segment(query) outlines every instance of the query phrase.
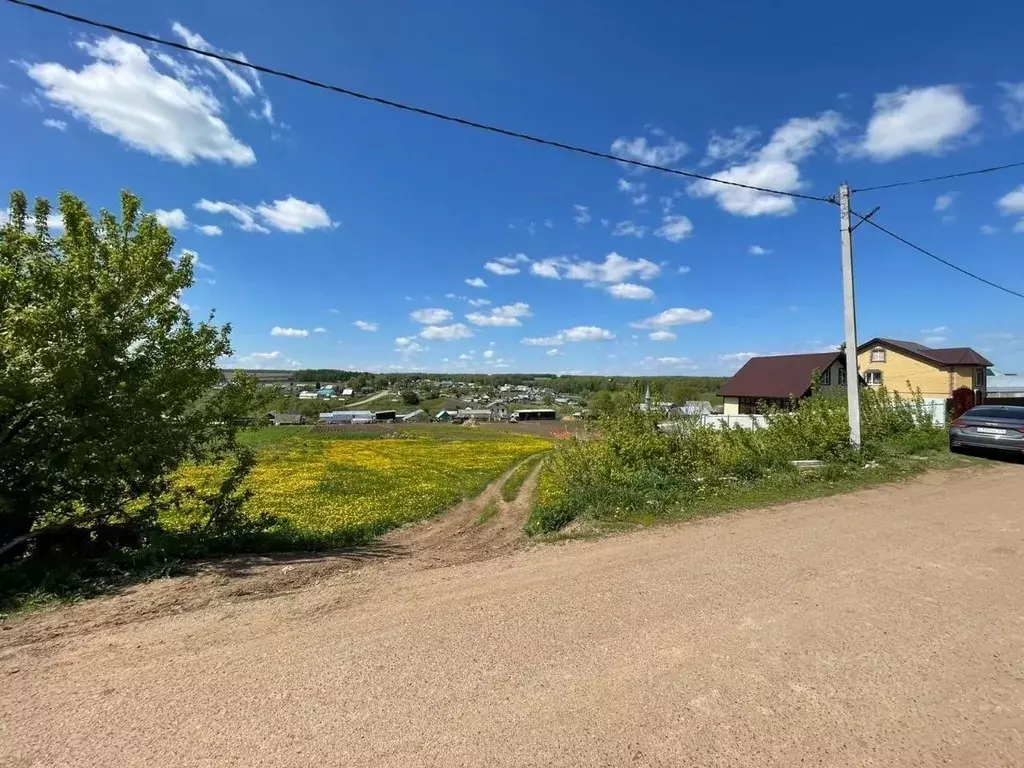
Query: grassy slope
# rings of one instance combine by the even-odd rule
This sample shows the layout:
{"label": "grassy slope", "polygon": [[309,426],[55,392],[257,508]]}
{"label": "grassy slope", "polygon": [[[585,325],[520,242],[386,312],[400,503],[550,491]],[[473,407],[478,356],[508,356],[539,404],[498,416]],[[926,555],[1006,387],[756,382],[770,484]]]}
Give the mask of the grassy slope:
{"label": "grassy slope", "polygon": [[[525,529],[539,540],[550,541],[579,538],[589,538],[636,527],[681,522],[711,515],[831,496],[851,492],[886,483],[902,481],[927,471],[960,468],[990,463],[983,458],[952,454],[947,451],[927,451],[915,455],[890,458],[881,462],[872,462],[851,471],[812,471],[753,483],[739,484],[721,489],[713,495],[703,498],[691,498],[666,504],[653,511],[624,510],[616,515],[599,519],[582,515],[564,530],[540,534],[530,520]],[[542,469],[539,492],[539,504],[543,504],[547,477]]]}

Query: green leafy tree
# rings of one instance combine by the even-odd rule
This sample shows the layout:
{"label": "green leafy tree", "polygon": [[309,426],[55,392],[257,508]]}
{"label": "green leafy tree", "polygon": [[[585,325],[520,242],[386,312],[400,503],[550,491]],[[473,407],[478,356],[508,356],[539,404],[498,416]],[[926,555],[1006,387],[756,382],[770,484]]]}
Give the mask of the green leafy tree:
{"label": "green leafy tree", "polygon": [[[175,239],[150,215],[142,215],[140,199],[127,192],[122,193],[120,221],[105,209],[94,219],[82,201],[65,192],[59,198],[64,233],[55,239],[48,230],[49,202],[37,200],[32,221],[24,194],[12,193],[9,220],[0,230],[0,562],[30,549],[31,539],[57,531],[117,524],[138,526],[152,520],[158,499],[168,490],[170,474],[184,461],[216,460],[238,455],[237,425],[257,407],[257,383],[241,374],[222,385],[217,360],[231,354],[229,327],[194,321],[178,298],[193,282],[194,256],[171,257]],[[222,507],[210,522],[217,527],[224,516]]]}
{"label": "green leafy tree", "polygon": [[409,390],[401,392],[401,397],[402,401],[405,405],[412,406],[418,405],[420,402],[420,397],[415,391]]}

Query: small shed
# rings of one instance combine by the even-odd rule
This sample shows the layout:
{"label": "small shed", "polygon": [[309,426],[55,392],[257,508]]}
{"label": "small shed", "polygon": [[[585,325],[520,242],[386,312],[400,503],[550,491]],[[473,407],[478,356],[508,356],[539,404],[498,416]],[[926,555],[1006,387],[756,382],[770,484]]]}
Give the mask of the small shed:
{"label": "small shed", "polygon": [[323,423],[340,424],[351,423],[371,423],[374,419],[374,414],[369,411],[334,411],[330,412],[320,413],[320,421]]}
{"label": "small shed", "polygon": [[442,410],[438,412],[435,418],[441,422],[451,422],[457,414],[452,411],[446,410]]}
{"label": "small shed", "polygon": [[557,420],[557,412],[553,409],[520,409],[512,413],[512,420],[517,421],[546,420]]}
{"label": "small shed", "polygon": [[292,425],[300,425],[304,423],[305,419],[303,415],[298,413],[290,413],[272,412],[268,414],[268,420],[273,426]]}
{"label": "small shed", "polygon": [[456,415],[464,420],[472,419],[476,421],[492,421],[492,411],[489,409],[474,409],[469,408],[465,409],[461,409]]}
{"label": "small shed", "polygon": [[397,417],[397,412],[394,410],[387,410],[383,411],[374,412],[374,419],[377,421],[381,421],[385,422],[390,421],[395,421]]}
{"label": "small shed", "polygon": [[341,393],[342,397],[350,397],[354,395],[354,390],[350,387],[343,389]]}
{"label": "small shed", "polygon": [[398,419],[404,423],[421,422],[429,421],[430,417],[423,409],[418,409],[410,413],[399,415]]}

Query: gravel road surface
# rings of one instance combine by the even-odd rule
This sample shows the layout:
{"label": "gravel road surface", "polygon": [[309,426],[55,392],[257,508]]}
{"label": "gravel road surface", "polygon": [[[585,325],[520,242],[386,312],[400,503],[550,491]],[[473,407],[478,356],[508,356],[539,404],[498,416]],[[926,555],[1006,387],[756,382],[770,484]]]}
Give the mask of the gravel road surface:
{"label": "gravel road surface", "polygon": [[[522,549],[490,559],[438,567],[367,561],[284,595],[201,608],[122,624],[95,625],[30,639],[25,628],[47,617],[29,617],[0,632],[0,765],[9,766],[524,766],[1021,766],[1024,756],[1024,466],[1010,464],[930,474],[909,483],[592,541]],[[95,602],[107,610],[125,596]]]}

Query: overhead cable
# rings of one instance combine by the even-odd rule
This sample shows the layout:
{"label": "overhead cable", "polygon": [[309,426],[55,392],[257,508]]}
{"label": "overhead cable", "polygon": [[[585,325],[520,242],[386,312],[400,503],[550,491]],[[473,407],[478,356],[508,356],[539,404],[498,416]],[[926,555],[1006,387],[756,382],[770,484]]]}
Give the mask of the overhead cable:
{"label": "overhead cable", "polygon": [[171,41],[24,0],[6,0],[10,3],[73,22],[216,60],[384,106],[554,148],[702,181],[765,193],[812,201],[834,203],[833,198],[801,194],[707,176],[616,155],[512,130],[466,118],[450,115],[431,109],[408,104],[346,88],[212,51],[203,50],[181,43]]}
{"label": "overhead cable", "polygon": [[873,191],[953,179],[1005,170],[1024,166],[1024,161],[1011,163],[974,170],[920,179],[903,181],[868,187],[859,188],[851,190],[853,192],[864,192]]}
{"label": "overhead cable", "polygon": [[870,218],[861,215],[851,210],[851,214],[855,216],[863,222],[870,225],[911,248],[933,259],[954,270],[1003,292],[1024,299],[1024,294],[998,284],[965,269],[917,245],[887,229]]}

